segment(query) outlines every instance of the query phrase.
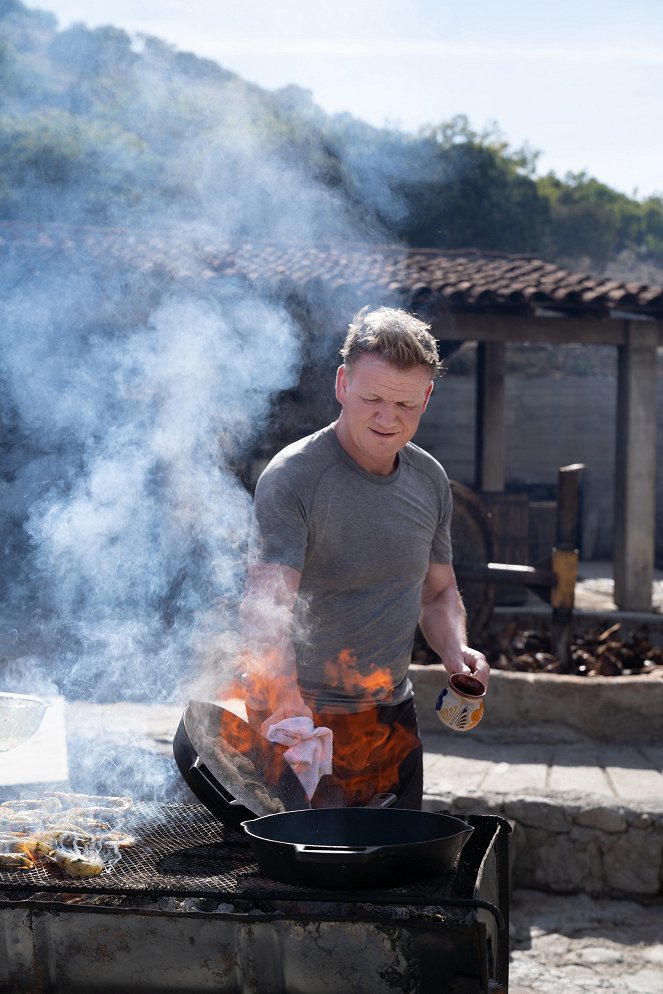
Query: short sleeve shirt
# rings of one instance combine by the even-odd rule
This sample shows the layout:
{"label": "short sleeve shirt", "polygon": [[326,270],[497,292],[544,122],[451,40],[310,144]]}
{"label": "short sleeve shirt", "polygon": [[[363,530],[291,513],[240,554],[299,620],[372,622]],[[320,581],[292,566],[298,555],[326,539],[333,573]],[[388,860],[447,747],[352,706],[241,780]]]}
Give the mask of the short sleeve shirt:
{"label": "short sleeve shirt", "polygon": [[409,442],[399,453],[397,469],[387,477],[370,473],[355,463],[340,445],[332,425],[281,450],[267,466],[257,484],[254,506],[259,538],[257,553],[259,560],[289,566],[302,574],[295,614],[294,636],[299,682],[305,700],[332,710],[357,710],[379,701],[398,703],[413,693],[407,676],[414,636],[420,613],[422,588],[430,563],[452,563],[450,532],[452,501],[448,478],[440,463],[419,447]]}

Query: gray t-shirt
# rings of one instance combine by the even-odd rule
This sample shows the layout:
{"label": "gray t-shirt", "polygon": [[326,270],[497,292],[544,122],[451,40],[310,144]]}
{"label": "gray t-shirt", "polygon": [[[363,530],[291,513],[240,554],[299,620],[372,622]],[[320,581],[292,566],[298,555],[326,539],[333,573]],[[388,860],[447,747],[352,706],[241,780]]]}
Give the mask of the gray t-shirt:
{"label": "gray t-shirt", "polygon": [[408,674],[414,634],[420,613],[422,586],[430,563],[451,564],[450,528],[452,501],[448,478],[437,460],[410,442],[399,453],[397,470],[387,477],[364,471],[342,448],[332,425],[285,448],[268,464],[257,484],[254,509],[259,532],[258,560],[285,565],[301,572],[301,583],[295,613],[294,638],[300,687],[305,701],[321,709],[359,711],[378,700],[395,705],[412,695]]}

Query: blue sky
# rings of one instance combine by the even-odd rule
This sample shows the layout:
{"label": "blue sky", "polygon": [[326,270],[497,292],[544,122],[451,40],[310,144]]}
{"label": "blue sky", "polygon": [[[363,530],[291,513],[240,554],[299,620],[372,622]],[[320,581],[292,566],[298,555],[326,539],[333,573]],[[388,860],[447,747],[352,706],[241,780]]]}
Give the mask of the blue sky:
{"label": "blue sky", "polygon": [[558,0],[554,4],[525,0],[284,0],[86,0],[25,1],[27,6],[49,10],[57,16],[61,28],[78,21],[94,26],[113,24],[130,32],[154,34],[182,50],[208,57],[269,90],[293,83],[311,91],[315,102],[330,113],[347,112],[378,126],[388,124],[412,131],[465,113],[477,131],[495,121],[512,148],[527,144],[541,153],[537,172],[587,172],[617,189],[640,198],[663,191],[663,0]]}

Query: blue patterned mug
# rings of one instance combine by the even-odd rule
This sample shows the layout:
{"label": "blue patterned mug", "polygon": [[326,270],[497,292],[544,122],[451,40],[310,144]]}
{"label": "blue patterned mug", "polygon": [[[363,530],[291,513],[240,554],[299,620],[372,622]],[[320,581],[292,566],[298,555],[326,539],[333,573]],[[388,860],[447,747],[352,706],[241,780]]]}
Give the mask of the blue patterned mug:
{"label": "blue patterned mug", "polygon": [[482,718],[484,710],[484,700],[486,689],[481,681],[467,673],[456,673],[449,677],[448,686],[441,691],[436,702],[436,711],[441,722],[456,731],[468,731],[475,727]]}

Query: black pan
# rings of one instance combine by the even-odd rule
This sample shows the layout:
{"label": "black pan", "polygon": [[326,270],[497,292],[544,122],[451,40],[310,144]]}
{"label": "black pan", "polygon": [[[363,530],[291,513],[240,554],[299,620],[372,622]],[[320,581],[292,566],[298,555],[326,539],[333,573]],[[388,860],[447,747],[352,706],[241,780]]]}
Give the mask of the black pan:
{"label": "black pan", "polygon": [[282,756],[282,748],[271,743],[237,715],[211,703],[189,700],[178,727],[173,744],[174,755],[178,768],[191,790],[206,807],[222,821],[241,831],[241,822],[280,810],[291,811],[310,808],[309,800],[298,778]]}
{"label": "black pan", "polygon": [[393,886],[419,879],[442,875],[452,870],[461,851],[474,828],[460,819],[445,814],[413,810],[356,807],[303,810],[260,817],[243,824],[262,874],[285,883],[344,890]]}

